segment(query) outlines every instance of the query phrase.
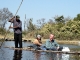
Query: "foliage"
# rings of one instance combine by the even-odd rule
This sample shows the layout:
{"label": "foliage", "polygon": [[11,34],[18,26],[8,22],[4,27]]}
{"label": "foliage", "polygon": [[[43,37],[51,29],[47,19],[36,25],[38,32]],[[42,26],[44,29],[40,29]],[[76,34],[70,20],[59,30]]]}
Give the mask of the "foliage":
{"label": "foliage", "polygon": [[65,16],[60,16],[58,17],[59,16],[55,17],[54,18],[57,23],[64,23],[65,22],[64,17]]}
{"label": "foliage", "polygon": [[[44,38],[49,38],[49,34],[54,34],[56,39],[63,40],[74,40],[75,39],[80,40],[80,14],[76,14],[78,15],[72,19],[71,20],[68,16],[67,18],[63,16],[64,15],[54,17],[54,19],[49,19],[49,21],[47,22],[44,21],[47,20],[43,18],[36,21],[37,23],[38,24],[33,24],[33,19],[31,18],[25,21],[24,20],[25,24],[24,25],[26,26],[23,26],[27,28],[23,31],[23,35],[25,36],[32,37],[36,37],[37,34],[39,34]],[[7,9],[9,8],[4,8],[0,10],[0,34],[4,34],[6,30],[7,29],[4,29],[6,22],[7,21],[9,21],[7,20],[13,16],[13,14]],[[10,31],[9,32],[10,34]]]}
{"label": "foliage", "polygon": [[[29,20],[29,25],[28,25],[28,28],[29,30],[27,30],[32,32],[29,32],[29,35],[31,33],[33,37],[34,35],[40,34],[43,38],[46,38],[46,39],[49,38],[49,34],[51,34],[51,33],[54,34],[56,39],[59,39],[59,40],[74,40],[75,39],[79,40],[80,39],[80,21],[79,20],[76,20],[80,18],[79,14],[77,15],[77,17],[74,17],[74,19],[70,19],[69,17],[67,18],[64,17],[64,16],[58,16],[53,19],[49,19],[49,21],[46,24],[45,22],[42,22],[42,19],[37,20],[38,25],[35,24],[33,25],[32,20]],[[44,20],[44,19],[43,20]],[[55,21],[54,20],[55,20]],[[39,27],[40,26],[40,27]],[[32,29],[31,28],[32,28]],[[34,33],[33,33],[34,32]]]}
{"label": "foliage", "polygon": [[52,19],[49,20],[49,22],[44,24],[44,25],[39,32],[41,32],[42,33],[44,38],[50,38],[48,37],[50,33],[53,33],[55,36],[55,38],[63,40],[69,40],[78,39],[79,41],[80,37],[80,26],[79,28],[80,24],[80,23],[79,19],[78,21],[76,20],[80,18],[79,13],[76,18],[72,19],[69,18],[68,20],[68,18],[66,19],[65,20],[64,16],[60,16],[55,18],[55,22],[54,23]]}
{"label": "foliage", "polygon": [[6,33],[6,30],[2,28],[0,28],[0,34],[3,35]]}
{"label": "foliage", "polygon": [[33,25],[32,20],[33,19],[29,19],[28,23],[27,24],[27,30],[30,32],[34,30],[35,30],[35,25]]}
{"label": "foliage", "polygon": [[4,9],[0,9],[0,26],[1,28],[5,28],[5,26],[7,22],[13,15],[8,9],[9,8],[2,8]]}
{"label": "foliage", "polygon": [[77,14],[77,17],[74,18],[74,21],[80,21],[80,14]]}

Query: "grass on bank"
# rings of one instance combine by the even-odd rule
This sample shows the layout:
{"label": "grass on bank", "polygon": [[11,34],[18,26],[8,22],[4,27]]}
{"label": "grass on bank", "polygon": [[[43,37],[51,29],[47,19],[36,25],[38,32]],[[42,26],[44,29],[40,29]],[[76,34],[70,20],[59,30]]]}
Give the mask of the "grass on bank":
{"label": "grass on bank", "polygon": [[[60,40],[54,39],[60,44],[71,44],[76,45],[80,45],[80,41],[78,40]],[[30,37],[32,36],[23,35],[23,38],[21,39],[26,40],[31,40],[32,43],[36,38]],[[7,34],[6,37],[6,39],[13,39],[14,35],[12,34]],[[43,39],[42,37],[42,43],[46,43],[44,42],[48,39]],[[4,35],[0,35],[0,39],[4,38],[5,36]]]}

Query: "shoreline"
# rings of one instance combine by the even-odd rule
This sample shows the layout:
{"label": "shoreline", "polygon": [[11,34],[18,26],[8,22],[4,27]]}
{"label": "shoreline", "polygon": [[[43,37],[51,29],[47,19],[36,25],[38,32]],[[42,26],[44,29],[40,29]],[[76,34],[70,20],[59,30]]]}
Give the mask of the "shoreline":
{"label": "shoreline", "polygon": [[[67,44],[76,45],[80,45],[80,41],[78,40],[58,40],[54,39],[60,44]],[[24,37],[26,38],[22,38],[22,41],[27,42],[32,42],[32,44],[35,39],[36,38],[28,38]],[[6,38],[5,41],[14,41],[13,37],[9,36],[11,37]],[[1,42],[4,38],[4,36],[0,35],[0,40]],[[45,43],[46,39],[43,39],[42,37],[42,43]]]}
{"label": "shoreline", "polygon": [[[57,43],[62,44],[67,44],[76,45],[80,45],[80,41],[76,40],[68,41],[70,40],[57,40],[56,39]],[[26,39],[27,38],[22,38],[22,41],[27,42],[31,42],[32,44],[35,39],[34,38],[30,38]],[[6,41],[14,41],[14,39],[12,38],[8,39],[7,37],[5,40]],[[42,43],[45,43],[46,41],[46,39],[42,39]],[[2,39],[4,38],[0,38],[0,41],[4,40]]]}

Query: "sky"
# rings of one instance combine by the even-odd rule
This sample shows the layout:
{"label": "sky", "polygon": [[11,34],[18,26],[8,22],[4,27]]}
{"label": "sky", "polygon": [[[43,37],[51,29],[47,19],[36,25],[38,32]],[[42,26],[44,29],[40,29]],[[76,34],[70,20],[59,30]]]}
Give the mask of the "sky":
{"label": "sky", "polygon": [[[80,0],[23,0],[23,2],[17,14],[18,15],[19,15],[21,20],[23,24],[24,27],[25,13],[26,15],[26,19],[33,18],[33,23],[36,23],[36,20],[43,18],[47,19],[46,20],[47,22],[50,18],[51,19],[57,15],[59,16],[64,15],[62,16],[66,17],[70,16],[72,18],[76,17],[76,15],[80,13],[80,6],[79,8],[80,4]],[[8,8],[10,12],[11,12],[15,15],[16,12],[22,0],[0,0],[0,9],[7,8]],[[6,26],[8,27],[10,24],[9,22]]]}

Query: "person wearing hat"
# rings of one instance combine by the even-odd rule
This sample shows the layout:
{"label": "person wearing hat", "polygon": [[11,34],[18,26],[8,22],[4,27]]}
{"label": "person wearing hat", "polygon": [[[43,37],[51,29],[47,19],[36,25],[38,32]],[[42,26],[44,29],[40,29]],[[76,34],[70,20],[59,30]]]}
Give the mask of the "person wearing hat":
{"label": "person wearing hat", "polygon": [[41,39],[41,35],[37,35],[37,38],[33,41],[33,45],[34,44],[37,46],[41,46],[42,44]]}
{"label": "person wearing hat", "polygon": [[[14,38],[15,44],[15,48],[22,48],[22,21],[21,21],[19,16],[17,16],[19,15],[15,16],[8,21],[14,24],[13,25],[13,26],[8,27],[11,28],[14,30]],[[19,43],[19,47],[18,45]]]}
{"label": "person wearing hat", "polygon": [[52,34],[51,33],[48,40],[46,40],[45,46],[47,50],[52,50],[56,51],[57,50],[61,51],[63,48],[59,46],[59,45],[54,38],[54,35]]}

